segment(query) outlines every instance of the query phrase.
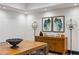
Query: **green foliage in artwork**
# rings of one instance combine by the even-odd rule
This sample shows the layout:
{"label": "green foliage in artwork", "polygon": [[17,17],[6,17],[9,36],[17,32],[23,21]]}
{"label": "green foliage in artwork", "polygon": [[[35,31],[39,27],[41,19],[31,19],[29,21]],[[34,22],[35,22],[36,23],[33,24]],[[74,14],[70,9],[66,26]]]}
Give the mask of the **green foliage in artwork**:
{"label": "green foliage in artwork", "polygon": [[51,21],[49,17],[48,19],[44,21],[44,27],[47,31],[49,29]]}
{"label": "green foliage in artwork", "polygon": [[62,23],[61,19],[59,19],[55,18],[55,21],[54,21],[56,25],[58,31],[59,29],[59,32],[62,28]]}

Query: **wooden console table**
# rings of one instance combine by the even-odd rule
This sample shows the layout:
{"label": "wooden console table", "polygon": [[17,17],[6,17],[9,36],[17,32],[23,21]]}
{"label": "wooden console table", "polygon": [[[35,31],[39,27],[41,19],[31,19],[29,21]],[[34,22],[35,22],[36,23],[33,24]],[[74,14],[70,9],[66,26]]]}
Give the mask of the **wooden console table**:
{"label": "wooden console table", "polygon": [[49,51],[58,52],[64,54],[66,54],[67,50],[67,38],[65,37],[54,37],[50,36],[52,37],[48,36],[35,36],[35,41],[44,42],[48,44],[48,49]]}
{"label": "wooden console table", "polygon": [[41,42],[27,41],[22,41],[19,45],[18,43],[19,48],[14,49],[10,48],[11,45],[6,42],[1,44],[0,45],[0,55],[24,55],[27,54],[25,55],[30,54],[34,51],[39,49],[43,49],[44,54],[48,54],[47,45],[46,43]]}

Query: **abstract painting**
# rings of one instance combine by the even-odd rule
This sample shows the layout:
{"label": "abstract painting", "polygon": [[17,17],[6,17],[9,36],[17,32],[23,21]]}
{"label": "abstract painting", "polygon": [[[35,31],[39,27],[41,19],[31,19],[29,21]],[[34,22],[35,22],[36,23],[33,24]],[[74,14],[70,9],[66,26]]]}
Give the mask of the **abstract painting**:
{"label": "abstract painting", "polygon": [[42,18],[42,31],[52,31],[52,27],[51,29],[52,25],[52,17],[46,17]]}
{"label": "abstract painting", "polygon": [[65,17],[63,16],[57,16],[53,17],[53,23],[52,21],[53,26],[52,29],[53,27],[53,32],[64,32],[65,30]]}

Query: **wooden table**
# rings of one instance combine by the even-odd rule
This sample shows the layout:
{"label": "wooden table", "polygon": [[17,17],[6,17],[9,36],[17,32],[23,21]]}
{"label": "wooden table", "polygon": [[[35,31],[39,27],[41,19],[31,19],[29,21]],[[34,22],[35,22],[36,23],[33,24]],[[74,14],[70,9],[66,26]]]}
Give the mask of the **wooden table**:
{"label": "wooden table", "polygon": [[0,44],[0,55],[21,55],[30,54],[34,51],[39,49],[43,49],[44,54],[47,54],[48,52],[47,44],[42,42],[28,41],[22,41],[19,45],[18,43],[19,48],[14,49],[10,48],[11,45],[6,42],[7,43],[4,43]]}

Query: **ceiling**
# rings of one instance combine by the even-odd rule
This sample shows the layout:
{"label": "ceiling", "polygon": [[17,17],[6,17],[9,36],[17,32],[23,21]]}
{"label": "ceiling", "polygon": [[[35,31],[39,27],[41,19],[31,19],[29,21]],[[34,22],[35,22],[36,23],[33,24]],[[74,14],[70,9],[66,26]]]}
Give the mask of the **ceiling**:
{"label": "ceiling", "polygon": [[30,10],[40,8],[51,6],[58,5],[60,3],[2,3],[5,5],[16,8],[24,10]]}
{"label": "ceiling", "polygon": [[56,9],[61,8],[73,7],[73,3],[0,3],[1,8],[2,7],[6,7],[8,10],[12,10],[19,11],[24,13],[31,12],[36,12],[43,11]]}

